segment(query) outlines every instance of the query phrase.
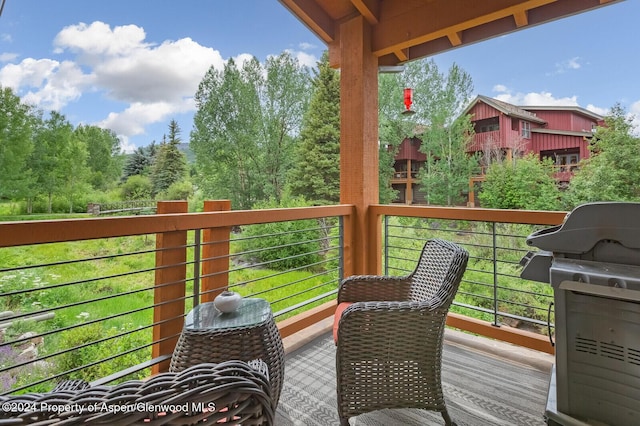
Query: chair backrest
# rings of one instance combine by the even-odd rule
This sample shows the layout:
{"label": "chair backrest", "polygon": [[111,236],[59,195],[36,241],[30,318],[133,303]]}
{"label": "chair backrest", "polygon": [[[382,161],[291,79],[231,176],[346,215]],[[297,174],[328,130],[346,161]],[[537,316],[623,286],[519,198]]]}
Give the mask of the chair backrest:
{"label": "chair backrest", "polygon": [[[241,361],[229,361],[218,364],[198,364],[178,373],[161,373],[145,381],[133,380],[113,386],[80,386],[75,389],[60,387],[49,393],[36,393],[17,395],[0,396],[0,403],[10,407],[32,407],[32,410],[0,410],[0,424],[60,424],[127,425],[148,423],[153,425],[210,424],[222,423],[256,425],[273,425],[275,416],[274,405],[271,394],[271,388],[267,376]],[[59,407],[65,406],[65,410],[50,409],[54,404]]]}
{"label": "chair backrest", "polygon": [[429,301],[439,307],[448,309],[454,298],[468,262],[469,255],[467,251],[455,243],[440,239],[430,239],[425,244],[415,270],[409,275],[412,282],[411,289],[411,299],[417,301]]}

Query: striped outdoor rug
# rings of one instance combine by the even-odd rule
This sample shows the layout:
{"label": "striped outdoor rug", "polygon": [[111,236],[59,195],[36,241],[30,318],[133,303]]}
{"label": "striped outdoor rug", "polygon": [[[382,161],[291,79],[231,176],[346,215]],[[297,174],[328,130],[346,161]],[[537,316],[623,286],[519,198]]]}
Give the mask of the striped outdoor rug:
{"label": "striped outdoor rug", "polygon": [[[443,362],[443,388],[450,414],[458,426],[540,426],[545,425],[543,417],[546,401],[549,373],[450,342],[445,342]],[[276,422],[277,426],[300,425],[327,426],[339,424],[336,406],[335,349],[331,336],[327,334],[302,347],[287,356],[284,388],[280,398]],[[409,409],[397,410],[385,410],[361,415],[350,420],[351,425],[389,426],[394,425],[444,425],[440,413]]]}

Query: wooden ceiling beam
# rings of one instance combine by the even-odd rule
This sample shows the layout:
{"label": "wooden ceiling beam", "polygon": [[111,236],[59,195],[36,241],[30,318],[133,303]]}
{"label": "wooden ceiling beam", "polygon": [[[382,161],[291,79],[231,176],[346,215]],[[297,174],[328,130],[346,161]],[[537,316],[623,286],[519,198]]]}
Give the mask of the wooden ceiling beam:
{"label": "wooden ceiling beam", "polygon": [[458,46],[462,44],[462,32],[451,32],[453,33],[448,33],[447,36],[452,46]]}
{"label": "wooden ceiling beam", "polygon": [[[374,28],[373,41],[373,50],[378,57],[440,38],[461,33],[465,30],[495,21],[505,17],[511,17],[524,11],[553,3],[558,0],[493,0],[489,2],[470,2],[463,0],[449,0],[445,2],[430,2],[406,12],[394,15],[387,20],[383,20]],[[455,35],[451,44],[456,41]],[[429,17],[438,17],[430,20]]]}
{"label": "wooden ceiling beam", "polygon": [[528,25],[528,15],[527,10],[521,10],[516,12],[513,16],[517,27],[519,28]]}
{"label": "wooden ceiling beam", "polygon": [[379,22],[379,0],[351,0],[351,2],[356,8],[359,12],[366,20],[369,24],[373,25],[377,25]]}
{"label": "wooden ceiling beam", "polygon": [[316,1],[312,0],[279,0],[293,15],[298,17],[302,22],[316,34],[326,43],[334,42],[336,37],[334,20],[320,7]]}

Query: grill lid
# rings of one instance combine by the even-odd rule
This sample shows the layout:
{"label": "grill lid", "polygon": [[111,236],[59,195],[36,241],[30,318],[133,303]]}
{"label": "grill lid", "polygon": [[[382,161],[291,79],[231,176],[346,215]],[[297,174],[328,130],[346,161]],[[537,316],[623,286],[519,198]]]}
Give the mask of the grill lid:
{"label": "grill lid", "polygon": [[564,255],[567,257],[598,261],[640,265],[640,203],[610,202],[600,202],[581,205],[568,214],[563,224],[536,232],[530,235],[526,241],[529,246],[534,246],[546,251],[553,252],[554,256]]}
{"label": "grill lid", "polygon": [[630,265],[640,265],[640,203],[612,202],[601,202],[581,205],[568,214],[562,224],[532,233],[526,240],[527,245],[538,247],[541,251],[527,253],[520,262],[524,268],[521,273],[522,278],[543,282],[549,282],[549,270],[554,263],[554,259],[565,258],[583,261]]}

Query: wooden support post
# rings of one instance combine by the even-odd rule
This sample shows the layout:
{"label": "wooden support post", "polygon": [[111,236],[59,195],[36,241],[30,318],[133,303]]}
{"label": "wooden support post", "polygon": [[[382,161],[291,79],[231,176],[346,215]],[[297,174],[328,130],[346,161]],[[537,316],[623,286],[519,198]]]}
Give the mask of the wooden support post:
{"label": "wooden support post", "polygon": [[[211,302],[222,291],[228,287],[229,281],[229,276],[228,272],[229,268],[230,241],[231,229],[230,227],[206,229],[203,232],[202,249],[201,302]],[[223,211],[227,211],[231,210],[231,200],[208,200],[204,202],[204,212]]]}
{"label": "wooden support post", "polygon": [[361,15],[342,23],[339,30],[340,38],[341,95],[340,99],[341,115],[341,151],[340,155],[341,169],[341,203],[356,205],[352,231],[345,234],[345,276],[356,274],[379,274],[381,270],[381,223],[379,218],[368,218],[368,208],[379,201],[378,164],[378,60],[371,50],[371,27]]}
{"label": "wooden support post", "polygon": [[[153,341],[157,342],[152,347],[152,358],[172,354],[184,323],[185,290],[186,272],[186,257],[187,231],[172,231],[156,234],[156,260],[154,304],[158,305],[154,309]],[[157,214],[182,213],[188,213],[188,206],[186,201],[162,201],[157,204]],[[152,375],[169,370],[169,361],[165,361],[152,367]]]}

